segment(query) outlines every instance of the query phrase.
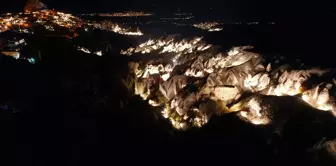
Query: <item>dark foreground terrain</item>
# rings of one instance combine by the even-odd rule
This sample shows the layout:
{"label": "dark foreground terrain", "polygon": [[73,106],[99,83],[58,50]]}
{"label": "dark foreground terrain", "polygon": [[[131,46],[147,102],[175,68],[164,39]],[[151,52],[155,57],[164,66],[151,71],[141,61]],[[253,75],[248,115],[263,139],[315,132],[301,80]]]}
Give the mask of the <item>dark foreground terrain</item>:
{"label": "dark foreground terrain", "polygon": [[33,65],[25,61],[15,60],[4,56],[0,63],[1,80],[0,82],[1,102],[11,106],[11,109],[0,111],[2,143],[6,154],[5,160],[15,165],[29,165],[40,166],[49,165],[124,165],[133,163],[154,165],[165,164],[181,165],[186,164],[217,164],[254,165],[258,164],[277,165],[333,165],[331,156],[324,151],[311,150],[321,139],[331,140],[335,138],[336,133],[333,128],[335,121],[331,115],[307,108],[288,122],[281,135],[275,134],[273,129],[268,127],[257,127],[239,120],[234,114],[213,117],[205,127],[182,132],[173,130],[168,121],[164,119],[144,101],[138,97],[130,95],[121,82],[121,78],[126,77],[128,58],[119,55],[120,43],[127,42],[119,36],[110,36],[109,41],[113,48],[102,57],[83,54],[76,51],[71,42],[62,38],[48,37],[40,37],[32,38],[43,57],[39,63]]}

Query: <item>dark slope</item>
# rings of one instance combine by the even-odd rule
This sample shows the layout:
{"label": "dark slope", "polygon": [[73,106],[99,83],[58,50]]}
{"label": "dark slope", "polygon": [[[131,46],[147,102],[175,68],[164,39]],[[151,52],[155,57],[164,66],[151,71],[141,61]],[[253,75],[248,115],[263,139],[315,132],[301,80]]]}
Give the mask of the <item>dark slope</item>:
{"label": "dark slope", "polygon": [[[166,120],[154,113],[156,111],[138,97],[131,97],[120,81],[127,73],[127,58],[120,55],[118,43],[129,41],[121,38],[111,38],[107,40],[115,46],[110,52],[102,57],[78,53],[73,47],[72,43],[63,38],[35,37],[36,46],[42,53],[43,61],[33,66],[25,61],[15,61],[6,57],[2,62],[1,98],[1,102],[10,101],[22,111],[14,114],[2,111],[1,122],[6,136],[15,131],[15,138],[10,137],[3,137],[15,143],[15,159],[16,165],[103,165],[141,163],[155,165],[163,163],[170,164],[196,164],[218,162],[223,164],[234,163],[238,165],[270,163],[274,165],[282,165],[296,163],[308,165],[316,165],[319,161],[314,161],[313,154],[307,152],[321,137],[335,138],[332,127],[335,122],[331,116],[311,110],[299,114],[291,120],[285,128],[283,135],[280,137],[273,133],[273,129],[265,127],[257,127],[242,121],[233,114],[215,117],[203,128],[182,132],[174,131]],[[313,123],[316,117],[320,117],[324,123]]]}

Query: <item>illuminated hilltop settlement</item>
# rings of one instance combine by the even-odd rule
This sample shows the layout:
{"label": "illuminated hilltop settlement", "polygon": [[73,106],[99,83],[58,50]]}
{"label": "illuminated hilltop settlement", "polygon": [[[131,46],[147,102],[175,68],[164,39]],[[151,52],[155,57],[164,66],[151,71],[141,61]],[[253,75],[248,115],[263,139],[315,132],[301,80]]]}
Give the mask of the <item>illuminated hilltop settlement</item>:
{"label": "illuminated hilltop settlement", "polygon": [[[20,34],[34,34],[35,29],[41,26],[46,30],[47,35],[64,37],[69,39],[73,39],[77,37],[82,30],[88,31],[88,29],[99,29],[114,32],[123,35],[140,36],[144,34],[137,27],[136,29],[126,28],[116,23],[106,21],[100,22],[87,22],[81,19],[70,14],[65,13],[53,10],[47,9],[46,5],[41,2],[37,0],[29,0],[24,8],[24,12],[16,13],[9,13],[5,14],[0,17],[0,33],[9,31],[14,32]],[[23,45],[27,45],[24,38],[20,38],[20,42],[19,39],[9,39],[6,41],[7,45],[3,46],[2,51],[1,51],[4,55],[11,56],[17,59],[21,58],[20,57],[20,51]],[[78,50],[87,53],[91,54],[91,52],[96,55],[101,56],[103,51],[99,50],[93,50],[89,51],[89,49],[84,47],[78,46]],[[9,44],[12,42],[14,44]]]}

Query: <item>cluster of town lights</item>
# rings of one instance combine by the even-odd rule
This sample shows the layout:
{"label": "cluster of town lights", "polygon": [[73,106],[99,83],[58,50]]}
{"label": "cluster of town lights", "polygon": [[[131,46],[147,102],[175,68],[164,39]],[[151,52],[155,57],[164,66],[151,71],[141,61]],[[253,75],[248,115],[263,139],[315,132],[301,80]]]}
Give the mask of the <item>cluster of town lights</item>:
{"label": "cluster of town lights", "polygon": [[[32,27],[34,23],[43,25],[46,30],[50,31],[54,31],[58,27],[66,28],[71,32],[72,36],[66,35],[72,38],[78,36],[76,30],[84,27],[84,25],[90,26],[104,30],[110,31],[124,35],[139,36],[144,35],[138,28],[134,30],[130,28],[124,28],[117,24],[107,21],[96,23],[88,23],[70,14],[60,12],[52,10],[40,10],[40,11],[20,13],[15,14],[9,13],[0,18],[0,33],[9,30],[16,30],[19,32],[30,32]],[[87,30],[87,28],[84,29]]]}
{"label": "cluster of town lights", "polygon": [[99,16],[106,17],[136,17],[151,16],[154,14],[152,13],[138,12],[134,12],[130,11],[129,12],[117,13],[102,13],[98,14]]}
{"label": "cluster of town lights", "polygon": [[222,28],[217,27],[220,25],[220,24],[216,22],[202,22],[204,23],[194,24],[193,26],[200,29],[210,31],[208,32],[221,31],[224,29]]}
{"label": "cluster of town lights", "polygon": [[28,20],[28,17],[26,16],[22,13],[14,14],[9,13],[4,15],[2,16],[4,17],[0,17],[0,32],[4,32],[11,29],[21,29],[23,32],[23,29],[26,29],[30,27],[30,24]]}

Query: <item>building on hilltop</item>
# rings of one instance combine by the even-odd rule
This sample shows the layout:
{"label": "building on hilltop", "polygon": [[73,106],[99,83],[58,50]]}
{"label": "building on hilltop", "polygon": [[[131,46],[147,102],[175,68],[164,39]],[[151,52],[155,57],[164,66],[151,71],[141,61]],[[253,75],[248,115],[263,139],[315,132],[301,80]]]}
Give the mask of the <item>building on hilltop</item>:
{"label": "building on hilltop", "polygon": [[25,6],[24,11],[28,12],[32,12],[40,10],[47,9],[46,5],[40,1],[38,0],[28,0]]}

